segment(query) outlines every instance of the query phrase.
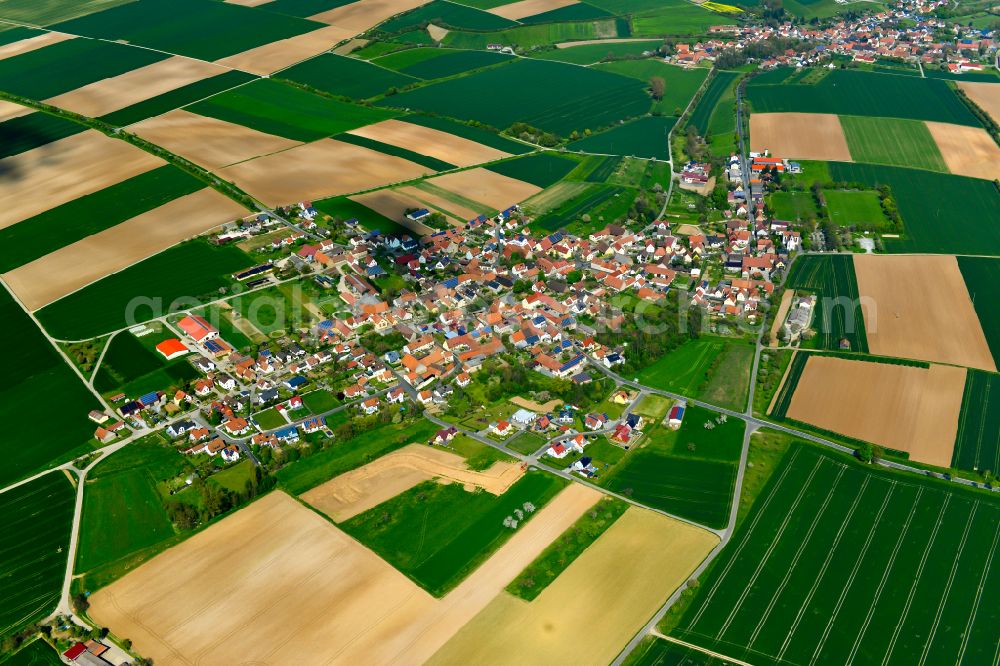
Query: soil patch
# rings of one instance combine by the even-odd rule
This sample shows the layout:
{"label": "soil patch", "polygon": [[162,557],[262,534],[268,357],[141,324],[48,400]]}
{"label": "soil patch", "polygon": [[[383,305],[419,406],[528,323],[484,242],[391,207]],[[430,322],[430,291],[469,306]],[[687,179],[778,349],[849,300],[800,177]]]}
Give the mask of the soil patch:
{"label": "soil patch", "polygon": [[209,169],[215,169],[300,145],[297,141],[264,133],[247,127],[178,109],[159,116],[142,121],[130,127],[130,131],[146,139]]}
{"label": "soil patch", "polygon": [[354,51],[364,47],[370,42],[370,40],[361,38],[354,38],[332,50],[334,54],[347,56]]}
{"label": "soil patch", "polygon": [[996,366],[955,256],[941,255],[855,255],[854,264],[865,321],[869,349],[873,354],[917,359],[996,371]]}
{"label": "soil patch", "polygon": [[337,44],[357,33],[335,26],[328,26],[311,32],[260,46],[216,61],[219,64],[263,76],[288,67],[330,49]]}
{"label": "soil patch", "polygon": [[767,150],[774,156],[784,158],[837,161],[851,162],[852,158],[838,116],[831,114],[797,113],[753,113],[750,118],[750,150],[756,152]]}
{"label": "soil patch", "polygon": [[27,115],[35,111],[33,109],[11,102],[4,100],[0,100],[0,122]]}
{"label": "soil patch", "polygon": [[926,123],[950,171],[956,174],[990,180],[1000,179],[1000,148],[983,128],[927,121]]}
{"label": "soil patch", "polygon": [[433,40],[440,42],[446,37],[449,32],[449,30],[439,26],[432,24],[428,24],[427,29],[428,33]]}
{"label": "soil patch", "polygon": [[408,228],[415,233],[422,236],[432,234],[434,230],[422,224],[405,219],[405,210],[424,207],[422,202],[397,190],[380,190],[378,191],[348,197],[352,200],[365,206],[387,218]]}
{"label": "soil patch", "polygon": [[113,77],[107,78],[46,100],[46,103],[90,117],[98,117],[181,87],[227,71],[224,67],[189,58],[177,56]]}
{"label": "soil patch", "polygon": [[364,32],[396,15],[427,4],[430,0],[360,0],[308,17],[312,20],[337,26],[348,30],[352,36]]}
{"label": "soil patch", "polygon": [[429,207],[441,211],[452,225],[461,228],[469,221],[475,219],[479,214],[478,212],[434,194],[412,186],[398,187],[396,191],[425,204]]}
{"label": "soil patch", "polygon": [[545,403],[540,403],[517,396],[510,399],[510,402],[518,406],[541,413],[548,413],[563,403],[560,399],[552,399]]}
{"label": "soil patch", "polygon": [[770,339],[769,343],[771,347],[776,347],[778,343],[777,335],[787,315],[794,296],[794,290],[790,289],[786,289],[782,296],[777,314],[770,330]]}
{"label": "soil patch", "polygon": [[971,100],[991,116],[994,121],[1000,124],[1000,84],[984,82],[963,82],[958,83],[959,88],[967,94]]}
{"label": "soil patch", "polygon": [[57,32],[47,32],[40,35],[26,39],[21,40],[0,46],[0,60],[12,57],[33,51],[60,42],[75,38],[75,36]]}
{"label": "soil patch", "polygon": [[541,191],[540,187],[481,168],[476,168],[432,178],[428,182],[451,192],[480,203],[489,208],[500,211],[519,203]]}
{"label": "soil patch", "polygon": [[208,188],[182,197],[93,235],[71,244],[3,275],[4,279],[29,309],[36,310],[72,292],[168,248],[184,240],[244,215],[246,211],[242,206],[212,189]]}
{"label": "soil patch", "polygon": [[366,511],[426,480],[436,478],[462,484],[469,490],[479,487],[495,495],[501,495],[524,474],[521,465],[507,462],[497,462],[485,471],[471,471],[462,456],[422,444],[412,444],[357,469],[341,475],[303,494],[301,498],[336,521],[341,522]]}
{"label": "soil patch", "polygon": [[851,437],[909,453],[912,460],[942,467],[950,467],[966,377],[966,369],[933,364],[929,369],[906,365],[850,360],[842,358],[813,355],[808,358],[787,411],[787,417]]}
{"label": "soil patch", "polygon": [[0,229],[17,222],[142,173],[164,165],[163,161],[124,141],[110,138],[95,130],[86,131],[16,155],[0,160],[0,171],[4,176],[0,181]]}
{"label": "soil patch", "polygon": [[[429,663],[434,664],[502,664],[611,663],[619,652],[675,589],[681,585],[718,542],[718,538],[709,532],[633,506],[572,563],[531,603],[504,592],[464,627]],[[580,632],[586,626],[586,638],[582,640]],[[601,621],[595,621],[595,612],[600,615]]]}
{"label": "soil patch", "polygon": [[685,224],[681,224],[674,230],[674,234],[684,236],[697,235],[702,233],[702,230],[697,225]]}
{"label": "soil patch", "polygon": [[417,178],[432,172],[428,168],[410,161],[332,139],[323,139],[288,150],[231,166],[220,172],[224,177],[235,181],[241,188],[270,205],[278,205],[351,193]]}
{"label": "soil patch", "polygon": [[526,17],[532,16],[578,3],[577,0],[521,0],[519,1],[504,5],[487,10],[489,12],[496,15],[513,20],[517,20]]}
{"label": "soil patch", "polygon": [[477,143],[473,141],[438,130],[409,123],[400,120],[391,119],[349,131],[349,133],[399,147],[462,167],[501,159],[512,155],[503,151]]}

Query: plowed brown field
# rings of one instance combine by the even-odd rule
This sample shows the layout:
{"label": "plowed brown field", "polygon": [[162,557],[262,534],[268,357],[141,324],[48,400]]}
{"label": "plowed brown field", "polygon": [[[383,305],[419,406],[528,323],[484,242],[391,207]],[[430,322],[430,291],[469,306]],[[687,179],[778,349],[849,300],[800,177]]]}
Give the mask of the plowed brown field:
{"label": "plowed brown field", "polygon": [[776,157],[798,159],[848,161],[852,159],[838,116],[831,114],[797,113],[753,113],[750,118],[750,150],[756,152],[767,150]]}
{"label": "plowed brown field", "polygon": [[983,128],[927,121],[926,123],[951,173],[990,180],[1000,179],[1000,148]]}
{"label": "plowed brown field", "polygon": [[976,82],[963,82],[958,83],[959,88],[963,90],[977,105],[990,115],[995,122],[1000,123],[1000,83]]}
{"label": "plowed brown field", "polygon": [[355,33],[337,26],[329,26],[297,36],[263,45],[247,51],[223,58],[217,61],[218,64],[263,76],[285,68],[330,49],[337,44],[352,37]]}
{"label": "plowed brown field", "polygon": [[450,173],[430,179],[428,182],[439,187],[498,211],[519,203],[542,190],[537,186],[496,173],[483,168],[476,168],[458,172]]}
{"label": "plowed brown field", "polygon": [[393,119],[383,121],[353,130],[348,133],[404,148],[423,155],[436,158],[457,166],[468,166],[510,157],[509,153],[477,143],[473,141],[437,130]]}
{"label": "plowed brown field", "polygon": [[507,4],[487,10],[491,13],[508,19],[515,20],[572,5],[577,4],[577,0],[520,0],[520,1]]}

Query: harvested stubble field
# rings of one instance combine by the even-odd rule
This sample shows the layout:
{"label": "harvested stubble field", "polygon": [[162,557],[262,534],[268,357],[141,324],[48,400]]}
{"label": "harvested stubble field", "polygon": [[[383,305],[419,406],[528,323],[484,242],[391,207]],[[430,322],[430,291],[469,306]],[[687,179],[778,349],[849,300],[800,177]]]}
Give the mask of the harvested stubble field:
{"label": "harvested stubble field", "polygon": [[1000,123],[1000,85],[993,83],[973,82],[963,81],[958,83],[959,88],[965,92],[971,100],[990,115],[994,122]]}
{"label": "harvested stubble field", "polygon": [[[443,599],[435,599],[313,511],[280,492],[272,493],[163,554],[91,597],[91,616],[120,635],[131,637],[137,650],[164,665],[204,662],[223,665],[244,663],[248,649],[259,664],[312,663],[374,664],[421,663],[435,653],[462,625],[481,610],[558,535],[572,524],[598,499],[598,493],[574,484],[558,495],[471,576]],[[269,628],[249,635],[242,629],[251,625]]]}
{"label": "harvested stubble field", "polygon": [[424,184],[421,188],[410,186],[397,188],[396,192],[408,197],[412,197],[432,210],[436,210],[444,214],[450,223],[462,228],[468,221],[473,219],[482,213],[489,212],[488,208],[475,209],[467,206],[458,201],[454,201],[432,191]]}
{"label": "harvested stubble field", "polygon": [[33,113],[33,109],[11,102],[4,100],[0,100],[0,122],[4,122]]}
{"label": "harvested stubble field", "polygon": [[518,20],[527,17],[575,4],[578,0],[520,0],[518,1],[496,7],[488,10],[492,14],[513,20]]}
{"label": "harvested stubble field", "polygon": [[249,193],[269,205],[282,205],[297,201],[309,200],[361,191],[397,182],[415,179],[427,174],[430,170],[423,166],[397,157],[386,155],[358,146],[330,139],[323,139],[288,150],[233,165],[219,172]]}
{"label": "harvested stubble field", "polygon": [[672,634],[683,640],[762,666],[814,663],[952,664],[993,662],[1000,612],[984,593],[1000,584],[1000,569],[994,561],[1000,534],[995,528],[1000,512],[995,498],[950,487],[942,482],[875,469],[863,469],[855,461],[797,443],[784,459],[746,519],[699,588],[698,594]]}
{"label": "harvested stubble field", "polygon": [[509,153],[434,129],[413,124],[400,120],[390,119],[374,124],[352,130],[348,133],[396,146],[435,158],[454,165],[462,167],[488,162],[512,156]]}
{"label": "harvested stubble field", "polygon": [[750,116],[750,150],[757,152],[768,150],[774,155],[796,159],[851,161],[851,154],[840,121],[837,116],[830,114],[784,113],[755,113]]}
{"label": "harvested stubble field", "polygon": [[935,365],[928,368],[884,362],[862,361],[813,354],[808,357],[796,384],[786,414],[790,418],[859,440],[906,452],[912,460],[940,467],[948,467],[952,459],[967,372],[965,368]]}
{"label": "harvested stubble field", "polygon": [[[718,542],[718,538],[711,533],[635,507],[628,510],[530,603],[503,592],[454,636],[428,663],[435,665],[458,664],[497,664],[610,663],[625,644],[673,591],[682,584]],[[600,609],[601,622],[593,622],[595,609]],[[580,629],[587,626],[585,640],[580,637]]]}
{"label": "harvested stubble field", "polygon": [[519,203],[541,191],[540,187],[482,168],[477,168],[448,174],[428,180],[431,184],[480,203],[491,209],[502,210]]}
{"label": "harvested stubble field", "polygon": [[0,230],[15,223],[163,165],[163,161],[123,141],[112,139],[94,130],[83,132],[38,148],[0,160],[0,171],[6,175],[0,183]]}
{"label": "harvested stubble field", "polygon": [[424,481],[439,479],[444,483],[460,483],[468,490],[481,488],[494,495],[501,495],[524,474],[520,464],[498,461],[488,469],[481,471],[470,470],[463,457],[444,450],[432,448],[424,444],[412,444],[378,459],[364,466],[341,475],[303,494],[301,498],[337,522],[342,522],[368,510]]}
{"label": "harvested stubble field", "polygon": [[949,170],[956,174],[990,180],[1000,180],[1000,149],[985,129],[945,123],[927,122],[926,124]]}
{"label": "harvested stubble field", "polygon": [[4,279],[28,309],[36,310],[66,295],[181,242],[246,214],[245,208],[210,187],[191,193],[59,249],[3,275]]}
{"label": "harvested stubble field", "polygon": [[253,80],[255,76],[236,70],[227,70],[222,73],[187,85],[181,86],[170,91],[144,100],[103,116],[101,120],[116,127],[126,127],[145,119],[154,117],[184,106]]}
{"label": "harvested stubble field", "polygon": [[863,309],[869,351],[874,354],[958,365],[992,371],[997,370],[994,360],[956,258],[948,255],[892,256],[867,254],[854,256],[854,268]]}
{"label": "harvested stubble field", "polygon": [[301,142],[265,133],[247,127],[211,117],[196,114],[180,108],[162,115],[142,121],[130,127],[129,131],[209,169],[214,169],[298,146]]}
{"label": "harvested stubble field", "polygon": [[48,99],[46,103],[90,117],[98,117],[207,78],[225,73],[228,69],[209,63],[179,56],[175,56],[115,77],[104,79]]}
{"label": "harvested stubble field", "polygon": [[951,466],[960,469],[983,472],[990,471],[997,473],[1000,468],[1000,375],[970,369],[967,376],[958,430]]}

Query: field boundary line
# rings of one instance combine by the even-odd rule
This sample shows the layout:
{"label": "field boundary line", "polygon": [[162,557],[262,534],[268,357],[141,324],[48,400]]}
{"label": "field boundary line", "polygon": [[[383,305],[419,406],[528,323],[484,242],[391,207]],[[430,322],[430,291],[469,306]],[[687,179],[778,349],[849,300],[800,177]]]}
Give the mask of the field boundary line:
{"label": "field boundary line", "polygon": [[890,643],[881,665],[885,666],[889,661],[898,637],[911,609],[914,595],[930,552],[935,541],[946,510],[952,496],[948,493],[940,510],[926,547],[923,552],[919,565],[910,587],[903,613],[896,623]]}
{"label": "field boundary line", "polygon": [[799,610],[794,621],[783,642],[777,657],[781,661],[792,636],[797,628],[806,608],[810,603],[818,587],[824,578],[833,555],[839,544],[847,525],[852,518],[863,494],[866,490],[871,477],[865,476],[861,489],[857,493],[849,511],[836,535],[833,543],[827,551],[827,555],[820,570],[819,574],[815,579],[806,598]]}
{"label": "field boundary line", "polygon": [[[852,571],[837,600],[833,612],[815,649],[809,663],[813,663],[817,654],[821,651],[826,641],[853,583],[860,568],[856,566]],[[858,562],[863,562],[885,510],[895,490],[895,482],[893,482],[874,521],[858,558]],[[781,659],[799,623],[798,616],[778,656]],[[804,605],[800,613],[805,609]]]}
{"label": "field boundary line", "polygon": [[778,598],[786,587],[802,555],[808,547],[810,541],[822,517],[825,513],[846,470],[846,467],[841,469],[833,483],[830,487],[819,511],[814,516],[808,531],[804,538],[800,543],[795,555],[790,563],[778,588],[772,593],[771,598],[765,610],[751,636],[748,645],[752,646],[758,637],[760,632],[777,602]]}
{"label": "field boundary line", "polygon": [[[916,512],[916,508],[923,493],[923,488],[919,488],[916,496],[913,501],[913,506],[890,556],[887,560],[887,564],[881,580],[867,612],[865,620],[848,656],[847,663],[852,663],[862,639],[870,623],[882,591],[888,579],[891,570],[895,563],[896,557]],[[809,663],[814,663],[819,650],[818,646]]]}
{"label": "field boundary line", "polygon": [[996,550],[998,538],[1000,538],[1000,530],[995,530],[993,540],[990,551],[981,576],[972,611],[963,633],[963,640],[956,661],[957,664],[961,664],[968,644],[971,628],[975,621],[983,591],[985,587],[986,579],[992,566],[992,561]]}
{"label": "field boundary line", "polygon": [[695,626],[726,576],[748,542],[760,518],[783,483],[801,448],[796,448],[771,492],[760,507],[748,529],[746,536],[739,545],[719,577],[715,582],[698,612],[693,619],[690,626]]}
{"label": "field boundary line", "polygon": [[663,640],[692,649],[715,658],[724,660],[738,666],[752,666],[751,664],[708,649],[661,633],[654,629],[651,634]]}
{"label": "field boundary line", "polygon": [[937,609],[932,627],[924,646],[919,663],[922,666],[926,663],[926,659],[940,622],[941,616],[951,590],[960,559],[964,550],[969,532],[979,506],[979,502],[975,502],[965,526],[959,548],[954,558],[947,582]]}
{"label": "field boundary line", "polygon": [[759,562],[751,578],[744,586],[743,590],[725,622],[716,635],[717,639],[721,638],[744,601],[749,592],[774,549],[780,541],[787,526],[798,505],[808,489],[818,469],[826,458],[821,456],[814,466],[794,502],[789,509],[770,545]]}

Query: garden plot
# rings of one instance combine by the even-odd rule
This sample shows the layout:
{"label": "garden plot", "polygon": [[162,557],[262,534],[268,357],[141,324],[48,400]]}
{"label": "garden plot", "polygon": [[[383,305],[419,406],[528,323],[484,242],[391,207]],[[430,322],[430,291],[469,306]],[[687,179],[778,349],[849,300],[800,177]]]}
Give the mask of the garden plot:
{"label": "garden plot", "polygon": [[514,20],[518,20],[524,18],[571,5],[578,4],[577,0],[519,0],[519,1],[486,10],[490,13],[509,19]]}
{"label": "garden plot", "polygon": [[[926,124],[940,151],[949,170],[956,174],[990,180],[1000,179],[1000,149],[987,132],[981,128],[927,121]],[[999,87],[999,84],[985,84]]]}
{"label": "garden plot", "polygon": [[431,184],[482,204],[489,208],[500,211],[519,203],[541,191],[540,187],[481,168],[447,174],[428,180]]}
{"label": "garden plot", "polygon": [[942,255],[918,256],[855,255],[854,266],[865,322],[869,352],[874,354],[958,365],[992,371],[996,371],[996,365],[955,256]]}
{"label": "garden plot", "polygon": [[499,496],[524,474],[520,464],[498,461],[485,471],[474,471],[469,469],[464,458],[453,453],[421,444],[412,444],[404,448],[382,457],[364,466],[341,475],[303,494],[301,498],[337,522],[341,522],[368,510],[424,481],[437,478],[446,483],[461,483],[468,490],[480,488]]}
{"label": "garden plot", "polygon": [[[442,599],[435,599],[386,563],[311,510],[281,492],[272,493],[154,559],[91,597],[91,616],[117,634],[130,637],[138,651],[164,666],[198,661],[222,665],[243,663],[249,649],[258,664],[335,662],[375,664],[422,663],[450,639],[460,627],[483,608],[556,537],[597,501],[597,492],[574,484],[556,496],[457,588]],[[245,633],[244,627],[267,627],[267,631]]]}
{"label": "garden plot", "polygon": [[836,115],[821,113],[753,113],[750,118],[750,150],[756,152],[768,150],[775,156],[796,159],[851,161],[851,156],[840,121]]}
{"label": "garden plot", "polygon": [[337,26],[348,31],[353,35],[365,32],[395,15],[427,4],[428,0],[358,0],[309,17],[312,20]]}
{"label": "garden plot", "polygon": [[300,142],[268,134],[236,124],[178,109],[159,116],[142,121],[130,127],[129,131],[209,169],[213,169],[299,146]]}
{"label": "garden plot", "polygon": [[222,67],[201,61],[179,56],[175,56],[111,78],[107,78],[45,100],[48,104],[90,117],[98,117],[181,87],[229,71]]}
{"label": "garden plot", "polygon": [[947,468],[951,464],[967,369],[932,364],[929,368],[879,362],[859,361],[813,354],[808,357],[786,413],[789,418],[857,439],[908,453],[912,460]]}
{"label": "garden plot", "polygon": [[338,43],[350,38],[354,33],[339,26],[330,26],[310,32],[267,44],[215,61],[219,64],[255,74],[265,76],[295,64],[330,49]]}
{"label": "garden plot", "polygon": [[[682,584],[718,542],[718,538],[709,532],[633,506],[629,509],[530,603],[503,592],[473,618],[428,663],[437,666],[452,664],[537,664],[574,663],[587,664],[610,663],[628,641],[655,612],[669,595]],[[602,620],[594,622],[595,612],[599,612]],[[582,626],[587,628],[585,639],[580,634]]]}
{"label": "garden plot", "polygon": [[995,122],[1000,123],[1000,84],[995,83],[975,82],[968,82],[962,81],[957,84],[959,88],[965,92],[969,98],[987,113]]}
{"label": "garden plot", "polygon": [[212,189],[206,188],[175,200],[55,251],[2,276],[29,310],[36,310],[66,295],[168,248],[184,240],[244,215],[246,211],[242,206]]}
{"label": "garden plot", "polygon": [[509,153],[431,128],[413,124],[400,120],[391,119],[353,130],[348,133],[399,147],[462,167],[498,160],[512,155]]}
{"label": "garden plot", "polygon": [[83,132],[17,155],[0,160],[0,172],[5,173],[0,183],[0,228],[5,228],[19,221],[163,165],[163,161],[124,141],[112,139],[94,130]]}
{"label": "garden plot", "polygon": [[45,32],[36,36],[24,39],[0,46],[0,60],[16,56],[49,46],[49,45],[75,38],[73,35],[56,32]]}
{"label": "garden plot", "polygon": [[428,168],[410,161],[332,139],[322,139],[293,149],[247,161],[228,167],[220,172],[224,178],[235,181],[238,186],[269,205],[282,205],[297,201],[316,199],[366,190],[389,184],[418,178],[430,172]]}

